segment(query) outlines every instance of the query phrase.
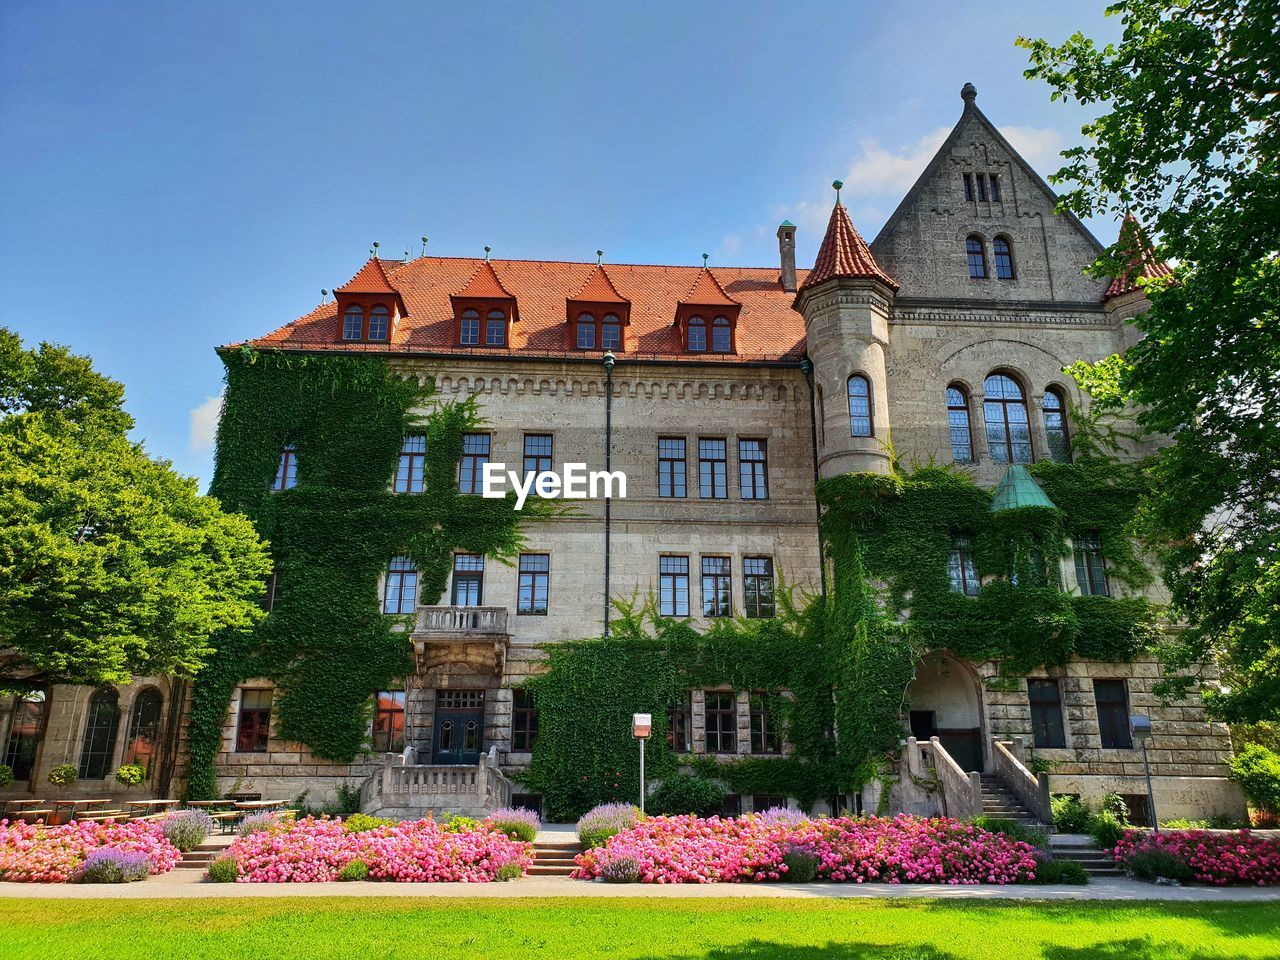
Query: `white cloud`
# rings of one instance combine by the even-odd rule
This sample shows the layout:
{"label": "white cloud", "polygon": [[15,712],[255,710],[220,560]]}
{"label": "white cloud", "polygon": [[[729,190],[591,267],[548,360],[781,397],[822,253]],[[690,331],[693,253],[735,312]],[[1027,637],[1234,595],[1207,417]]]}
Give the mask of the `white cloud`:
{"label": "white cloud", "polygon": [[950,132],[950,127],[940,127],[918,139],[912,146],[895,152],[885,149],[875,140],[861,141],[861,154],[853,159],[844,178],[845,192],[861,196],[878,196],[888,193],[903,195],[914,183]]}
{"label": "white cloud", "polygon": [[1001,127],[1002,134],[1033,168],[1043,174],[1053,173],[1062,166],[1062,159],[1059,154],[1066,144],[1066,139],[1060,131],[1050,128],[1039,128],[1020,126]]}
{"label": "white cloud", "polygon": [[201,404],[190,411],[189,449],[193,452],[200,452],[212,449],[216,436],[217,428],[224,395],[220,394],[207,397]]}

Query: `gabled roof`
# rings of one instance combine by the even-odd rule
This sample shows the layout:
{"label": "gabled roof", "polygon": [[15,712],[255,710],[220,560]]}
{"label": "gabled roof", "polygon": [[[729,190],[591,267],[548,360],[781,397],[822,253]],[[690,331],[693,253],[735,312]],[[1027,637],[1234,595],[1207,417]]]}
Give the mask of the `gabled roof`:
{"label": "gabled roof", "polygon": [[486,258],[476,270],[462,289],[452,294],[453,297],[463,299],[516,299],[503,283],[490,261]]}
{"label": "gabled roof", "polygon": [[1127,214],[1122,223],[1117,242],[1117,247],[1122,256],[1127,255],[1128,267],[1121,275],[1113,278],[1104,295],[1104,299],[1109,299],[1140,289],[1137,279],[1155,279],[1172,278],[1173,272],[1167,263],[1156,260],[1153,247],[1148,240],[1138,220],[1131,214]]}
{"label": "gabled roof", "polygon": [[1056,505],[1051,501],[1023,464],[1012,464],[993,492],[989,510],[994,513],[1005,510],[1026,507],[1045,507],[1056,510]]}
{"label": "gabled roof", "polygon": [[335,293],[367,294],[395,294],[399,292],[392,286],[380,261],[376,256],[366,262],[351,280],[339,287],[335,288]]}
{"label": "gabled roof", "polygon": [[598,264],[580,288],[566,299],[571,302],[582,302],[608,304],[629,302],[619,292],[609,277],[606,269],[602,264]]}
{"label": "gabled roof", "polygon": [[900,287],[896,281],[880,268],[866,243],[853,226],[845,207],[837,201],[833,209],[826,232],[813,267],[798,292],[835,278],[842,277],[878,279],[896,291]]}
{"label": "gabled roof", "polygon": [[682,305],[705,306],[740,306],[739,302],[728,295],[710,268],[704,265],[700,270],[693,284],[683,298],[678,302]]}

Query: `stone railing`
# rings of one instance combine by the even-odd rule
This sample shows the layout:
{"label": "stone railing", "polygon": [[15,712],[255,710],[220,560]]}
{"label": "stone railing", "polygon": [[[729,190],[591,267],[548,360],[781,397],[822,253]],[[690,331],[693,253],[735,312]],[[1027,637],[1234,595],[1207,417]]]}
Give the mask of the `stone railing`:
{"label": "stone railing", "polygon": [[940,787],[942,814],[956,819],[965,820],[981,814],[983,809],[980,774],[973,772],[965,772],[944,748],[937,737],[932,737],[928,742],[919,742],[919,751],[926,765],[932,768]]}
{"label": "stone railing", "polygon": [[993,738],[991,754],[993,763],[993,771],[1010,789],[1024,806],[1046,824],[1052,824],[1052,811],[1050,802],[1049,777],[1046,773],[1032,774],[1020,759],[1026,756],[1025,744],[1020,736],[1008,741]]}
{"label": "stone railing", "polygon": [[408,765],[401,754],[385,754],[382,768],[367,778],[361,788],[361,810],[369,814],[384,813],[402,816],[424,816],[429,812],[449,812],[482,817],[491,810],[510,805],[513,789],[512,783],[498,767],[495,747],[475,765]]}
{"label": "stone railing", "polygon": [[505,636],[507,632],[507,608],[500,607],[431,606],[420,608],[415,632],[462,638],[473,636]]}

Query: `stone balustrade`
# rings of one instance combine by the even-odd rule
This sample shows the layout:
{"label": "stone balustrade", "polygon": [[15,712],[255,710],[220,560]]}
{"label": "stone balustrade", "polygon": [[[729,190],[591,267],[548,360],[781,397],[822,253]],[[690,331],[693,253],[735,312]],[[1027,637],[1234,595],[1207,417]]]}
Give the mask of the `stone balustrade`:
{"label": "stone balustrade", "polygon": [[384,755],[382,767],[365,780],[361,788],[361,811],[368,814],[404,818],[418,818],[429,814],[461,813],[470,816],[483,817],[493,810],[510,805],[513,788],[512,782],[498,769],[496,749],[492,749],[475,765],[427,765],[405,764],[403,755],[389,753]]}
{"label": "stone balustrade", "polygon": [[458,637],[463,638],[479,636],[507,636],[507,609],[502,607],[457,606],[428,606],[419,608],[417,625],[414,633],[428,634],[438,638]]}
{"label": "stone balustrade", "polygon": [[1047,773],[1032,774],[1022,761],[1028,755],[1023,738],[1015,737],[1007,741],[993,738],[991,753],[994,773],[999,776],[1024,806],[1044,823],[1053,823],[1050,799],[1049,778]]}

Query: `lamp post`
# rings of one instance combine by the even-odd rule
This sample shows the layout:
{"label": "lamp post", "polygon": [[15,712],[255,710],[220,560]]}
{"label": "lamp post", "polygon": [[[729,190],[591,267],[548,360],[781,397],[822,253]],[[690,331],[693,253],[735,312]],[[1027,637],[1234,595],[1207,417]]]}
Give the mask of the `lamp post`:
{"label": "lamp post", "polygon": [[652,723],[651,715],[646,713],[634,713],[633,718],[632,734],[639,741],[640,749],[640,764],[639,768],[640,790],[640,799],[639,808],[642,815],[645,810],[645,797],[646,793],[645,778],[645,744],[651,733]]}
{"label": "lamp post", "polygon": [[1130,716],[1130,727],[1133,737],[1141,738],[1149,811],[1155,833],[1159,832],[1158,818],[1156,813],[1151,775],[1148,757],[1148,742],[1152,734],[1152,723],[1150,717],[1136,714]]}
{"label": "lamp post", "polygon": [[[606,641],[610,638],[611,617],[610,602],[611,527],[611,484],[606,483],[605,488],[604,518],[605,530],[604,583],[604,613],[603,636]],[[606,472],[611,473],[612,391],[612,372],[616,359],[611,351],[605,351],[603,358],[603,363],[606,373],[606,431],[605,442]]]}

